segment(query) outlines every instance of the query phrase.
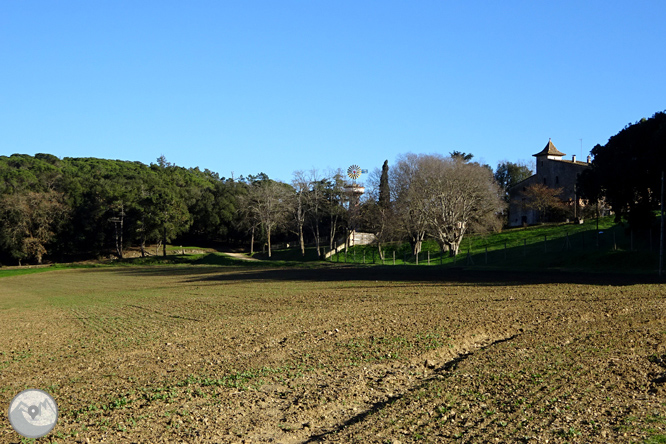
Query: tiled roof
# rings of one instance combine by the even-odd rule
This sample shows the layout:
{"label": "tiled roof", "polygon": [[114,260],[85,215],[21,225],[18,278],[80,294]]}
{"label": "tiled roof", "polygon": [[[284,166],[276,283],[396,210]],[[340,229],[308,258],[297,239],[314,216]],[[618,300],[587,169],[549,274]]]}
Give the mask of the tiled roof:
{"label": "tiled roof", "polygon": [[565,153],[560,152],[554,145],[550,139],[548,143],[543,150],[538,153],[532,155],[536,157],[543,156],[551,155],[549,156],[565,156]]}

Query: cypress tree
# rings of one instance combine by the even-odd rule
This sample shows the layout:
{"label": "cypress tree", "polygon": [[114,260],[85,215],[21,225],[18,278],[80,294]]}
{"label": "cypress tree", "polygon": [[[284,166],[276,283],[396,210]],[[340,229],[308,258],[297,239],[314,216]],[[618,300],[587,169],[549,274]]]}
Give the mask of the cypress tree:
{"label": "cypress tree", "polygon": [[379,192],[379,199],[378,203],[381,208],[388,208],[390,201],[390,194],[388,172],[389,169],[388,164],[388,160],[385,161],[383,165],[380,179]]}

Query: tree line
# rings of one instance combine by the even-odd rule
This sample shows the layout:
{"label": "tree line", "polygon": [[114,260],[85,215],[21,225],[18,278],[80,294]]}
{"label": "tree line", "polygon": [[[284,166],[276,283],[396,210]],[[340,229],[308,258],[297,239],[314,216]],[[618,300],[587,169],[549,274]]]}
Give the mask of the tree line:
{"label": "tree line", "polygon": [[[122,259],[129,246],[137,247],[143,256],[154,252],[147,251],[148,245],[157,246],[165,256],[167,243],[206,245],[224,244],[241,245],[246,242],[270,243],[275,239],[282,240],[292,237],[297,225],[303,238],[305,229],[311,229],[320,245],[323,239],[332,239],[346,222],[343,206],[342,172],[338,171],[324,178],[313,171],[307,179],[303,174],[300,181],[307,184],[307,189],[273,180],[263,173],[231,180],[207,169],[185,168],[169,163],[163,156],[150,165],[137,162],[91,158],[59,158],[49,154],[24,155],[16,154],[10,156],[0,156],[0,263],[42,262],[43,258],[62,261],[114,255]],[[300,225],[291,221],[300,201]],[[308,207],[308,216],[304,217],[304,206]]]}
{"label": "tree line", "polygon": [[359,200],[350,194],[349,181],[343,171],[296,171],[290,183],[273,180],[263,173],[235,179],[222,177],[207,169],[178,167],[161,157],[149,165],[138,162],[91,158],[61,158],[48,154],[0,156],[0,264],[40,263],[44,260],[65,261],[109,256],[124,257],[129,246],[138,249],[142,255],[165,254],[168,243],[212,246],[221,244],[248,247],[253,254],[257,244],[271,256],[274,243],[296,239],[303,255],[307,244],[313,244],[319,257],[353,229],[375,232],[379,243],[395,240],[409,240],[417,253],[425,237],[434,237],[444,249],[456,253],[462,237],[470,231],[496,227],[503,208],[503,190],[497,183],[490,168],[470,161],[472,156],[455,152],[450,156],[408,154],[399,158],[390,176],[387,160],[381,173],[377,170],[370,176],[367,193]]}

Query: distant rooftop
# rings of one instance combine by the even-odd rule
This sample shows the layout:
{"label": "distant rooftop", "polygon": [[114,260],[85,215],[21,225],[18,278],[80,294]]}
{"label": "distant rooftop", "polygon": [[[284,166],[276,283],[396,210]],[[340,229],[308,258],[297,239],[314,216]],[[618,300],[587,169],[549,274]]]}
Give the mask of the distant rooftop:
{"label": "distant rooftop", "polygon": [[545,156],[565,156],[565,153],[560,152],[554,145],[551,140],[550,138],[548,143],[543,150],[538,153],[532,155],[536,157]]}

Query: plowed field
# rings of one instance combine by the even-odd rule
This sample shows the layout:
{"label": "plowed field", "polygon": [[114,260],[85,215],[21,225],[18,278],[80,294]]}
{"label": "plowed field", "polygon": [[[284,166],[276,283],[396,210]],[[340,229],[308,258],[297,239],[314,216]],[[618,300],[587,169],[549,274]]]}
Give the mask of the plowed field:
{"label": "plowed field", "polygon": [[[49,391],[59,404],[60,419],[52,434],[38,442],[127,443],[185,442],[190,443],[279,443],[546,442],[553,443],[666,442],[666,285],[618,276],[559,274],[527,275],[409,267],[282,269],[255,269],[200,266],[62,270],[0,279],[0,404],[5,413],[13,396],[26,387]],[[21,442],[4,413],[0,426],[0,442]]]}

